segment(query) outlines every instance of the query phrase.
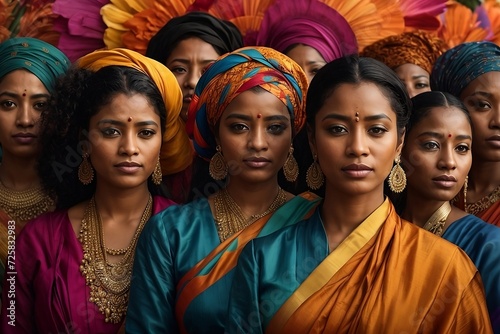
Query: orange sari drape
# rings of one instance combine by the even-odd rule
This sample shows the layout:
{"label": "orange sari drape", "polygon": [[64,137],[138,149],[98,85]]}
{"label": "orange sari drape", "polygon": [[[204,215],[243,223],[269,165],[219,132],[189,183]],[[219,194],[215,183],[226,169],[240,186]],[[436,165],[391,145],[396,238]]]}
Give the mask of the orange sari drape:
{"label": "orange sari drape", "polygon": [[[418,333],[492,333],[481,280],[477,270],[467,256],[457,247],[411,224],[402,221],[391,204],[388,217],[378,233],[361,247],[338,271],[327,261],[335,253],[333,252],[320,264],[305,282],[311,279],[317,280],[316,285],[306,291],[300,286],[294,294],[305,294],[306,299],[284,318],[280,319],[283,309],[289,306],[287,301],[278,311],[267,328],[267,333]],[[332,272],[331,276],[322,283],[320,276]],[[330,259],[334,264],[337,259]]]}

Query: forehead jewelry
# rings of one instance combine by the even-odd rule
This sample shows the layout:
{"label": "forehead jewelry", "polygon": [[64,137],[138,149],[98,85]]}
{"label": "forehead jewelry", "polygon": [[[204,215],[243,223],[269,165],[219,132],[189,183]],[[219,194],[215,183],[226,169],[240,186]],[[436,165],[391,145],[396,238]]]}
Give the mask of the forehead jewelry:
{"label": "forehead jewelry", "polygon": [[359,122],[360,118],[359,120],[359,112],[356,112],[355,115],[355,121],[358,122]]}
{"label": "forehead jewelry", "polygon": [[26,89],[25,89],[22,95],[24,98],[26,95]]}
{"label": "forehead jewelry", "polygon": [[132,117],[129,117],[128,120],[128,122],[131,122],[132,121]]}
{"label": "forehead jewelry", "polygon": [[262,116],[263,115],[259,113],[258,115],[257,113],[257,118],[261,118]]}

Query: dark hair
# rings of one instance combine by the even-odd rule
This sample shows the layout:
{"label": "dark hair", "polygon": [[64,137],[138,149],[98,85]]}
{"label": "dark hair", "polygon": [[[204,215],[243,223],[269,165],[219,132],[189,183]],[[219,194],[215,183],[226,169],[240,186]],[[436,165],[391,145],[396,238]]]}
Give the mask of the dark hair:
{"label": "dark hair", "polygon": [[411,106],[411,102],[405,86],[392,70],[388,67],[375,59],[350,55],[335,60],[327,64],[319,70],[312,80],[308,91],[306,108],[307,122],[314,130],[315,117],[317,113],[321,108],[326,100],[340,84],[357,84],[365,82],[369,82],[377,85],[388,99],[392,108],[397,116],[397,126],[401,136],[406,127],[410,114]]}
{"label": "dark hair", "polygon": [[[51,106],[48,111],[42,114],[40,140],[42,149],[38,167],[45,190],[56,199],[58,208],[67,208],[91,197],[95,191],[95,182],[85,186],[78,180],[78,168],[82,160],[82,149],[89,139],[89,121],[102,107],[111,102],[114,97],[119,94],[133,95],[140,94],[145,97],[160,117],[161,135],[165,132],[166,116],[166,110],[162,96],[154,82],[145,74],[133,68],[121,66],[108,66],[94,72],[84,69],[73,67],[62,77],[57,81],[56,86],[51,98]],[[155,186],[150,182],[149,187],[151,192],[158,193]]]}
{"label": "dark hair", "polygon": [[416,126],[433,108],[442,107],[454,107],[462,111],[466,116],[470,124],[472,125],[472,121],[469,112],[463,103],[456,97],[448,93],[439,91],[429,91],[418,94],[411,99],[412,103],[412,111],[407,127],[407,133],[411,132],[412,128]]}
{"label": "dark hair", "polygon": [[[470,125],[472,126],[472,121],[469,112],[462,102],[456,97],[448,93],[439,91],[429,91],[418,94],[411,99],[412,103],[412,109],[410,118],[407,126],[406,139],[415,126],[431,112],[435,108],[444,107],[449,108],[454,107],[462,111],[466,117]],[[406,188],[402,193],[396,194],[386,189],[386,192],[391,200],[394,204],[397,212],[400,214],[405,210],[407,191]],[[401,164],[405,165],[404,159]]]}

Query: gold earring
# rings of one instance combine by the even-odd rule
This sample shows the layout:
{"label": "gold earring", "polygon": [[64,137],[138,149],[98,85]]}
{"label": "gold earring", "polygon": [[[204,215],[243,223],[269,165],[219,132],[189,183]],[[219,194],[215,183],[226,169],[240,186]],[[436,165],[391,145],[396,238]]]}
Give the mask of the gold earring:
{"label": "gold earring", "polygon": [[297,179],[299,172],[299,168],[295,158],[294,158],[293,154],[294,150],[293,146],[290,146],[289,153],[287,158],[283,167],[283,172],[285,177],[287,181],[292,182],[293,182]]}
{"label": "gold earring", "polygon": [[158,186],[159,185],[161,184],[162,178],[162,173],[160,161],[160,157],[158,157],[158,160],[154,170],[151,176],[152,180],[153,183]]}
{"label": "gold earring", "polygon": [[400,193],[405,189],[406,185],[406,175],[403,169],[400,165],[400,156],[398,156],[395,160],[396,165],[393,166],[389,175],[388,182],[389,188],[395,193]]}
{"label": "gold earring", "polygon": [[215,180],[223,180],[227,175],[228,171],[228,167],[221,152],[221,146],[217,144],[216,149],[217,151],[211,159],[210,161],[209,168],[209,173],[211,177]]}
{"label": "gold earring", "polygon": [[83,159],[78,169],[78,177],[81,183],[85,185],[87,185],[91,183],[93,179],[94,175],[94,172],[91,164],[88,159],[89,156],[88,153],[83,153],[82,157]]}
{"label": "gold earring", "polygon": [[324,176],[320,166],[318,162],[317,161],[317,154],[314,154],[314,160],[310,167],[308,169],[306,175],[306,182],[309,188],[316,190],[320,188],[323,185],[324,181]]}
{"label": "gold earring", "polygon": [[467,212],[467,203],[466,198],[467,194],[468,182],[468,174],[465,179],[464,185],[463,188],[464,205],[464,211]]}

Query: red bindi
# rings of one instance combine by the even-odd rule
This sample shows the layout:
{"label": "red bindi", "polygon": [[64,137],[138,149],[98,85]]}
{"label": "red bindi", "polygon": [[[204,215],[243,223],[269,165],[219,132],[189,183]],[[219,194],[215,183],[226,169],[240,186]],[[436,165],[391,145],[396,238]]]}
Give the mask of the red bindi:
{"label": "red bindi", "polygon": [[26,95],[26,91],[25,89],[22,95],[24,98]]}
{"label": "red bindi", "polygon": [[132,117],[129,117],[128,120],[128,122],[131,122],[132,121]]}
{"label": "red bindi", "polygon": [[448,134],[448,138],[451,138],[452,136],[452,134]]}
{"label": "red bindi", "polygon": [[257,113],[257,118],[261,118],[262,116],[263,115],[259,113],[258,115]]}

